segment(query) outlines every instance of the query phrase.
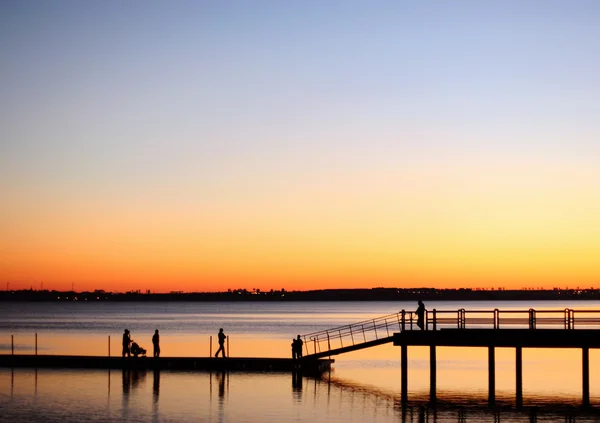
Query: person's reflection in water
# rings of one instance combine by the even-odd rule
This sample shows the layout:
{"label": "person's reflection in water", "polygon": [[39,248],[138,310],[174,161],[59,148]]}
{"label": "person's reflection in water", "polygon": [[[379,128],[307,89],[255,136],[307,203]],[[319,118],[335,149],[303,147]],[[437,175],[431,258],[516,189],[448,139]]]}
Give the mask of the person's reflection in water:
{"label": "person's reflection in water", "polygon": [[219,391],[218,393],[220,398],[224,398],[225,394],[225,383],[226,373],[227,372],[223,371],[217,374],[219,385]]}
{"label": "person's reflection in water", "polygon": [[145,370],[127,369],[122,369],[122,376],[123,396],[128,397],[131,392],[138,387],[143,380],[145,380],[146,374]]}
{"label": "person's reflection in water", "polygon": [[160,371],[157,369],[154,370],[153,387],[153,398],[154,404],[158,402],[160,387]]}
{"label": "person's reflection in water", "polygon": [[292,387],[294,392],[302,392],[302,385],[303,381],[302,372],[300,371],[294,370],[292,373]]}
{"label": "person's reflection in water", "polygon": [[130,370],[128,369],[123,369],[122,372],[122,380],[123,396],[127,398],[129,396],[131,384],[131,377]]}

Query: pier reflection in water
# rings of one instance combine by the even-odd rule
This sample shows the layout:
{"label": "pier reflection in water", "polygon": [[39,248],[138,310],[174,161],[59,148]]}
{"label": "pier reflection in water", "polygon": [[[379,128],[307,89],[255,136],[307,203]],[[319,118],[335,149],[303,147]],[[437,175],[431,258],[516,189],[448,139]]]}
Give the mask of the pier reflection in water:
{"label": "pier reflection in water", "polygon": [[339,379],[333,374],[327,374],[320,378],[310,378],[300,372],[259,374],[220,372],[186,372],[129,370],[108,372],[104,371],[11,369],[0,369],[0,421],[18,423],[28,421],[58,421],[65,423],[80,421],[102,422],[109,421],[168,421],[275,422],[291,420],[310,423],[331,421],[370,422],[532,422],[590,422],[600,420],[600,409],[595,407],[583,408],[570,399],[536,397],[534,401],[518,410],[514,406],[514,400],[499,397],[495,407],[489,407],[485,393],[465,395],[458,391],[440,391],[434,406],[429,400],[429,391],[415,392],[408,403],[402,403],[400,394]]}

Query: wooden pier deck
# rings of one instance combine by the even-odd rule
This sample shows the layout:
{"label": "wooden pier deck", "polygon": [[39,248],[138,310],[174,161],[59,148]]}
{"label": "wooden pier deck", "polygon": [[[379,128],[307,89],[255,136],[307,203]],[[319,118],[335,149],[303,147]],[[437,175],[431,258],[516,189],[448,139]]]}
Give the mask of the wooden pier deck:
{"label": "wooden pier deck", "polygon": [[290,358],[266,358],[244,357],[227,358],[193,357],[162,357],[158,358],[148,357],[133,357],[125,358],[119,357],[97,356],[47,355],[0,355],[0,367],[54,368],[85,369],[146,369],[202,371],[231,371],[288,372],[301,368],[304,373],[321,373],[329,370],[334,360],[326,359],[303,359],[295,361]]}

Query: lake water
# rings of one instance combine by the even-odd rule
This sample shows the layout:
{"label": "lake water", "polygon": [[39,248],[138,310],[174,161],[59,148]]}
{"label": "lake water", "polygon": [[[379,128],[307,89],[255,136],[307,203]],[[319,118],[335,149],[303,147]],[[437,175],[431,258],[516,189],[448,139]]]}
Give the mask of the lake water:
{"label": "lake water", "polygon": [[[487,348],[438,348],[437,380],[438,404],[433,408],[429,403],[429,349],[420,347],[409,347],[409,403],[403,406],[400,401],[400,352],[398,347],[388,344],[336,356],[332,371],[318,378],[282,373],[204,372],[17,369],[0,368],[0,421],[21,423],[33,421],[94,422],[387,422],[546,421],[551,422],[600,421],[600,351],[590,350],[590,409],[581,409],[581,350],[523,349],[523,382],[524,408],[515,410],[515,349],[501,348],[496,350],[496,403],[493,408],[487,405]],[[58,302],[54,303],[0,303],[0,354],[10,354],[12,334],[16,354],[33,354],[37,332],[39,354],[105,355],[110,354],[120,356],[120,339],[124,328],[128,328],[136,342],[151,351],[154,328],[161,331],[161,356],[207,356],[215,350],[217,328],[223,327],[228,337],[231,357],[290,357],[290,341],[294,336],[374,318],[404,309],[413,311],[417,304],[396,302],[319,302],[153,303]],[[476,309],[600,309],[600,302],[482,302],[458,303],[429,302],[425,306],[439,310]]]}

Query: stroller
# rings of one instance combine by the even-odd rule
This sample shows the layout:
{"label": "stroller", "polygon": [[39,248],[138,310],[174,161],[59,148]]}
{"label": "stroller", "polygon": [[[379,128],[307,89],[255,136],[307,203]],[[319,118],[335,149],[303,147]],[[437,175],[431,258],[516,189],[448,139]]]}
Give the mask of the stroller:
{"label": "stroller", "polygon": [[139,357],[137,356],[140,355],[144,357],[146,356],[146,349],[145,349],[141,347],[134,341],[133,340],[131,346],[130,350],[131,354],[135,357]]}

